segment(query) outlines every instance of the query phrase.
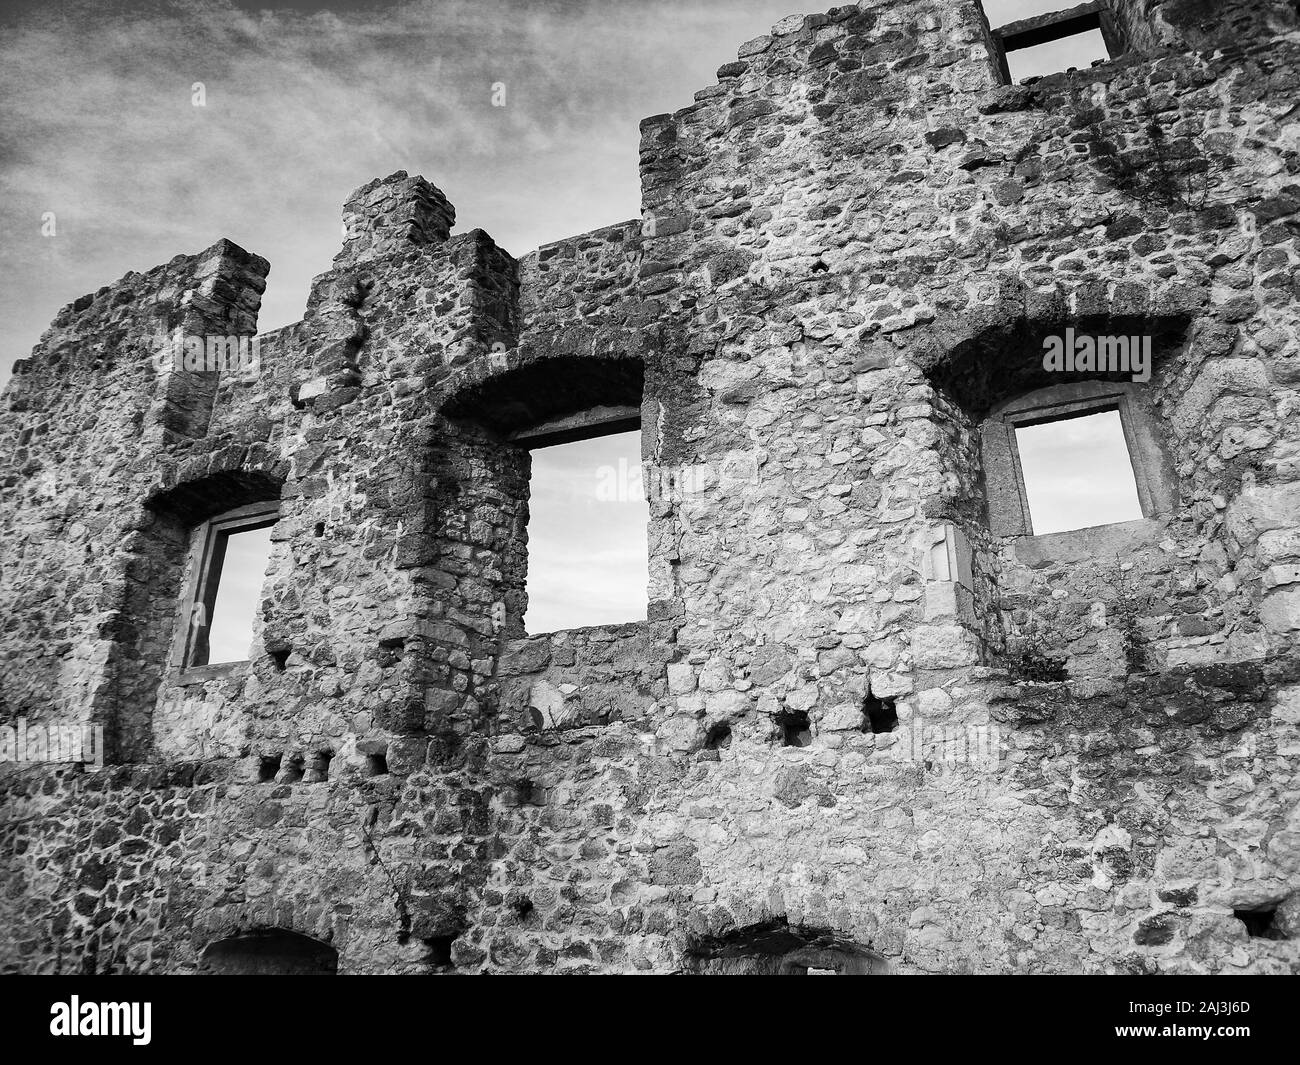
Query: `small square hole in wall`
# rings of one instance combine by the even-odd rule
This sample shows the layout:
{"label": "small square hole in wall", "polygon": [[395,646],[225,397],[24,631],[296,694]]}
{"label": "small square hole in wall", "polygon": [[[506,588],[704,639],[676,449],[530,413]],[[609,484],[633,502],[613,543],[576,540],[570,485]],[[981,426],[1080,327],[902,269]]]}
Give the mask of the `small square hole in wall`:
{"label": "small square hole in wall", "polygon": [[425,938],[423,942],[427,949],[425,962],[432,967],[445,968],[452,966],[452,947],[457,937],[456,935],[444,935]]}
{"label": "small square hole in wall", "polygon": [[794,747],[805,747],[811,745],[812,735],[810,721],[806,711],[787,709],[775,715],[774,720],[783,746]]}
{"label": "small square hole in wall", "polygon": [[1132,462],[1118,410],[1108,410],[1015,427],[1016,444],[1034,535],[1039,535],[1140,519],[1144,516],[1138,497]]}
{"label": "small square hole in wall", "polygon": [[542,805],[545,801],[545,792],[537,783],[529,779],[517,779],[513,784],[512,795],[515,805]]}
{"label": "small square hole in wall", "polygon": [[387,774],[389,772],[386,754],[382,752],[370,754],[366,756],[366,776],[378,776]]}
{"label": "small square hole in wall", "polygon": [[719,722],[711,726],[707,731],[704,744],[704,750],[722,750],[730,747],[732,738],[732,731],[730,725],[725,722]]}
{"label": "small square hole in wall", "polygon": [[259,764],[259,782],[274,782],[280,770],[282,759],[280,755],[261,756]]}
{"label": "small square hole in wall", "polygon": [[1249,937],[1279,940],[1286,937],[1275,926],[1274,921],[1276,913],[1276,906],[1249,910],[1234,910],[1234,917],[1241,921],[1245,926]]}
{"label": "small square hole in wall", "polygon": [[878,698],[868,689],[863,708],[863,719],[861,731],[874,734],[892,732],[897,726],[898,722],[895,698]]}

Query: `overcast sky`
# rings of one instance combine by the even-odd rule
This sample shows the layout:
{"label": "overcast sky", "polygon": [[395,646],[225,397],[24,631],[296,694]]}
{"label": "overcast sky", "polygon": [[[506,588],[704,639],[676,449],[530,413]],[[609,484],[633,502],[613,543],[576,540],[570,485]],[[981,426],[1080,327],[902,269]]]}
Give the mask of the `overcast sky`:
{"label": "overcast sky", "polygon": [[1109,411],[1055,422],[1016,428],[1016,441],[1035,535],[1140,519],[1143,515],[1138,499],[1133,470],[1118,411]]}
{"label": "overcast sky", "polygon": [[527,632],[540,633],[591,625],[646,619],[649,510],[638,471],[640,460],[640,432],[632,432],[534,450],[530,495],[528,590],[529,603],[525,618]]}
{"label": "overcast sky", "polygon": [[[458,209],[458,230],[481,227],[516,256],[547,242],[640,214],[636,128],[641,117],[686,106],[742,44],[795,10],[795,0],[678,0],[526,3],[514,0],[331,3],[233,0],[124,0],[5,0],[0,24],[0,382],[15,358],[26,356],[61,306],[122,276],[207,247],[224,235],[273,264],[259,326],[265,331],[300,319],[312,276],[327,269],[339,245],[341,204],[355,187],[401,168],[441,186]],[[1064,0],[987,0],[993,24],[1067,4]],[[507,106],[492,107],[492,85],[505,84]],[[191,85],[203,82],[207,106],[193,107]],[[41,234],[47,211],[54,215],[54,236]]]}
{"label": "overcast sky", "polygon": [[[5,0],[0,21],[0,385],[63,305],[120,277],[205,248],[224,235],[272,262],[258,328],[265,331],[300,319],[313,276],[326,270],[339,247],[341,204],[356,186],[399,169],[426,176],[457,206],[457,232],[481,227],[517,257],[547,242],[639,215],[638,120],[686,106],[744,42],[801,9],[794,0],[550,0],[466,0],[339,3],[231,0]],[[594,485],[598,467],[636,456],[635,441],[538,458],[539,485],[586,462],[585,482]],[[589,558],[614,559],[621,548],[573,538],[629,527],[627,502],[612,517],[534,538]],[[987,0],[993,25],[1069,4],[1067,0]],[[588,597],[602,615],[644,616],[644,602],[618,604],[606,581],[590,580]],[[563,571],[535,590],[534,615],[553,591],[573,584],[574,574]],[[617,594],[644,600],[644,572]],[[494,84],[504,83],[506,107],[491,106]],[[202,82],[206,106],[193,106],[193,83]],[[42,234],[51,212],[54,234]]]}
{"label": "overcast sky", "polygon": [[[401,168],[438,184],[457,208],[457,231],[482,227],[516,257],[542,244],[640,214],[637,156],[640,118],[686,106],[744,41],[769,30],[795,0],[522,3],[500,0],[288,5],[206,0],[116,4],[55,1],[5,7],[0,33],[0,370],[28,353],[62,305],[125,274],[203,249],[224,235],[272,262],[259,328],[268,330],[301,318],[312,276],[326,270],[340,245],[340,208],[351,190]],[[191,85],[203,82],[207,106],[193,107]],[[506,107],[492,107],[492,85],[505,84]],[[46,211],[55,213],[55,236],[40,232]]]}

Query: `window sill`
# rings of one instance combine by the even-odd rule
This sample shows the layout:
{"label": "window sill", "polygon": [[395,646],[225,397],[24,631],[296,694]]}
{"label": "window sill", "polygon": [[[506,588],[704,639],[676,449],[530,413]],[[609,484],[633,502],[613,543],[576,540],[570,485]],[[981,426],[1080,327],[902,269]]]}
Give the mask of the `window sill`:
{"label": "window sill", "polygon": [[641,618],[622,622],[606,623],[535,633],[528,633],[510,642],[544,639],[564,641],[569,638],[615,639],[623,636],[632,635],[648,626],[648,619]]}
{"label": "window sill", "polygon": [[1099,559],[1128,553],[1157,541],[1166,531],[1165,523],[1159,519],[1144,518],[1131,521],[1047,534],[1022,536],[1016,539],[1014,548],[1017,561],[1034,568],[1056,563],[1064,563]]}
{"label": "window sill", "polygon": [[194,685],[246,674],[251,663],[246,660],[185,668],[173,676],[171,682],[175,687]]}
{"label": "window sill", "polygon": [[1018,81],[1003,81],[999,88],[1014,88],[1031,89],[1046,83],[1053,83],[1056,78],[1063,82],[1081,75],[1093,77],[1103,75],[1108,78],[1114,77],[1114,66],[1130,58],[1127,54],[1091,62],[1088,66],[1069,68],[1044,74],[1030,75]]}
{"label": "window sill", "polygon": [[649,621],[634,621],[620,624],[595,626],[529,635],[508,640],[503,645],[498,665],[498,676],[504,678],[542,675],[553,667],[566,668],[581,660],[608,666],[615,648],[622,646],[630,648],[649,638],[654,630]]}

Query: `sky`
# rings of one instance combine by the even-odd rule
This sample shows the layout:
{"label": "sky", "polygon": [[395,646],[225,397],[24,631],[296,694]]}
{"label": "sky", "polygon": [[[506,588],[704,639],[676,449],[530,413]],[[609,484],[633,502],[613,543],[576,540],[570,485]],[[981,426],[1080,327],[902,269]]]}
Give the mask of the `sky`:
{"label": "sky", "polygon": [[[134,270],[145,270],[226,237],[272,263],[258,326],[264,332],[301,319],[312,277],[327,270],[340,245],[341,205],[356,187],[400,169],[424,176],[442,189],[457,209],[456,232],[481,227],[512,254],[640,214],[637,156],[640,119],[686,106],[743,44],[788,14],[831,7],[797,8],[794,0],[361,0],[327,3],[312,0],[6,0],[0,8],[0,386],[64,305]],[[536,452],[529,631],[542,632],[572,620],[579,602],[589,623],[645,617],[644,502],[595,500],[600,470],[638,461],[635,440]],[[1069,0],[986,0],[993,26],[1069,5]],[[256,573],[225,616],[253,616]],[[568,523],[552,527],[545,501],[571,499]]]}
{"label": "sky", "polygon": [[[342,204],[352,190],[401,168],[438,184],[457,208],[458,231],[481,227],[517,257],[547,242],[640,215],[637,156],[639,119],[686,106],[742,44],[796,10],[795,0],[549,0],[358,0],[335,4],[282,0],[5,0],[0,18],[0,385],[64,305],[122,276],[207,247],[223,236],[272,262],[258,328],[267,331],[301,318],[312,277],[326,270],[339,247]],[[1066,0],[985,0],[994,26],[1069,4]],[[504,84],[506,106],[492,107],[493,85]],[[195,82],[203,85],[204,106],[194,106]]]}
{"label": "sky", "polygon": [[1016,441],[1035,535],[1140,519],[1143,515],[1137,495],[1132,463],[1117,410],[1070,419],[1016,428]]}
{"label": "sky", "polygon": [[209,622],[207,665],[248,659],[255,617],[260,603],[263,581],[269,562],[271,547],[271,526],[228,534],[220,580]]}
{"label": "sky", "polygon": [[[0,378],[6,379],[13,359],[26,356],[61,306],[134,270],[144,270],[227,237],[272,263],[258,328],[264,331],[301,319],[312,276],[327,270],[341,243],[341,207],[354,188],[399,169],[424,176],[442,189],[457,209],[457,232],[482,227],[511,254],[639,215],[638,124],[642,117],[686,107],[744,41],[769,31],[795,0],[524,3],[520,0],[459,0],[261,7],[227,0],[54,1],[35,6],[21,1],[0,11]],[[492,106],[493,85],[505,86],[505,107]],[[195,81],[203,83],[204,106],[193,106]]]}
{"label": "sky", "polygon": [[647,607],[648,507],[638,466],[640,462],[640,431],[631,432],[533,450],[530,489],[526,631],[534,634],[592,625],[645,620]]}

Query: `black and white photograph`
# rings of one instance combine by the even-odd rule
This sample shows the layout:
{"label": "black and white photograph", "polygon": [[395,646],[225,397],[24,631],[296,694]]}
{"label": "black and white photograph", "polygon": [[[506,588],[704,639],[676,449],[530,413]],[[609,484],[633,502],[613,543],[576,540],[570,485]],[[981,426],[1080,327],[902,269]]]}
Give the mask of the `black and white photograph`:
{"label": "black and white photograph", "polygon": [[[1300,11],[1293,0],[887,0],[792,12],[789,0],[7,0],[0,19],[0,974],[44,977],[21,1024],[49,1046],[184,1047],[203,1006],[184,985],[99,977],[572,975],[1111,976],[1130,980],[1010,985],[1079,1009],[1026,1022],[1087,1049],[1155,1040],[1258,1045],[1288,1020],[1265,984],[1216,977],[1300,975]],[[320,986],[319,1012],[417,999],[413,984]],[[929,1025],[915,991],[873,991],[874,1010]],[[967,981],[947,994],[994,1006],[1009,985]],[[216,1002],[258,1004],[264,985],[219,983]]]}

